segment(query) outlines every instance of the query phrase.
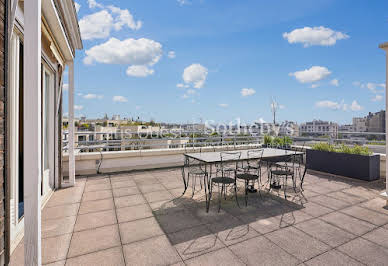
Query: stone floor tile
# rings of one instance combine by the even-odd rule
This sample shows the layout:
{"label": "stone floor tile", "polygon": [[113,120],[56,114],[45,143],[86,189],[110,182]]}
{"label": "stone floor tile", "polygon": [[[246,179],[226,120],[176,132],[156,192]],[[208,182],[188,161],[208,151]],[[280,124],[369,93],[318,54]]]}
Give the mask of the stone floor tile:
{"label": "stone floor tile", "polygon": [[144,219],[123,223],[119,224],[121,238],[122,244],[126,244],[137,241],[147,239],[152,237],[159,236],[164,234],[163,230],[161,229],[157,221],[152,217]]}
{"label": "stone floor tile", "polygon": [[338,250],[363,263],[369,265],[386,265],[388,260],[388,250],[381,247],[380,246],[362,238],[358,238],[351,241],[339,247],[338,246]]}
{"label": "stone floor tile", "polygon": [[42,228],[41,232],[42,234],[42,238],[51,237],[66,234],[72,233],[75,223],[76,220],[76,216],[68,216],[70,217],[66,217],[57,219],[43,220],[42,223]]}
{"label": "stone floor tile", "polygon": [[140,192],[138,188],[136,187],[124,187],[122,188],[117,188],[113,189],[113,193],[114,197],[121,197],[131,195],[140,194]]}
{"label": "stone floor tile", "polygon": [[209,265],[218,266],[216,265],[223,266],[235,266],[244,265],[237,256],[232,253],[228,248],[223,248],[218,250],[217,250],[185,261],[185,264],[189,266],[200,265]]}
{"label": "stone floor tile", "polygon": [[153,184],[149,185],[150,184],[144,185],[139,185],[139,189],[140,189],[142,193],[148,193],[158,191],[163,191],[167,189],[161,184],[159,183],[155,183],[157,184]]}
{"label": "stone floor tile", "polygon": [[171,233],[202,224],[202,222],[193,216],[190,212],[185,210],[186,211],[177,212],[171,215],[168,214],[155,216],[156,219],[160,225],[160,226],[165,233]]}
{"label": "stone floor tile", "polygon": [[121,247],[114,247],[116,248],[112,248],[96,252],[91,253],[68,259],[66,262],[66,266],[93,266],[97,265],[112,266],[123,266],[125,265],[123,256],[122,249]]}
{"label": "stone floor tile", "polygon": [[388,223],[388,216],[368,209],[357,206],[353,206],[340,211],[342,212],[349,215],[357,218],[374,224],[380,226]]}
{"label": "stone floor tile", "polygon": [[107,210],[114,209],[115,207],[112,197],[107,199],[91,201],[86,201],[82,202],[79,210],[79,214],[84,214],[93,212],[97,212]]}
{"label": "stone floor tile", "polygon": [[245,264],[250,265],[271,265],[275,266],[282,265],[297,265],[301,262],[295,258],[287,253],[279,247],[272,242],[262,236],[259,236],[231,246],[229,247],[235,255],[237,255]]}
{"label": "stone floor tile", "polygon": [[91,184],[93,185],[86,184],[85,189],[84,191],[87,192],[103,190],[110,190],[111,188],[111,184],[108,182],[104,182],[106,183],[96,184]]}
{"label": "stone floor tile", "polygon": [[107,249],[113,247],[120,246],[120,239],[118,227],[117,225],[111,225],[109,226],[101,227],[83,231],[78,232],[74,232],[72,238],[68,255],[68,259],[69,258],[89,253]]}
{"label": "stone floor tile", "polygon": [[110,190],[99,190],[101,191],[85,192],[83,196],[82,201],[92,201],[104,199],[111,198],[112,196],[112,191]]}
{"label": "stone floor tile", "polygon": [[74,227],[74,231],[80,231],[93,228],[100,227],[108,225],[116,224],[117,223],[116,214],[114,209],[111,210],[89,213],[81,215],[78,216],[77,219],[76,223]]}
{"label": "stone floor tile", "polygon": [[344,230],[360,236],[370,231],[376,227],[375,225],[353,217],[340,212],[335,212],[322,216],[321,219],[342,229]]}
{"label": "stone floor tile", "polygon": [[177,200],[167,200],[163,201],[159,201],[150,203],[150,206],[155,216],[156,215],[164,215],[168,214],[171,215],[176,212],[184,211],[185,209],[184,205]]}
{"label": "stone floor tile", "polygon": [[143,196],[140,194],[135,194],[137,195],[132,195],[120,197],[115,197],[114,200],[116,209],[117,208],[127,207],[137,205],[143,204],[147,203]]}
{"label": "stone floor tile", "polygon": [[62,189],[55,191],[55,192],[50,199],[46,205],[46,207],[50,207],[64,205],[68,204],[79,203],[81,200],[84,188],[82,187],[72,187],[70,188]]}
{"label": "stone floor tile", "polygon": [[180,188],[184,187],[183,185],[183,181],[181,180],[177,181],[176,181],[165,183],[162,184],[168,189]]}
{"label": "stone floor tile", "polygon": [[363,237],[375,243],[388,249],[388,230],[382,227],[365,234]]}
{"label": "stone floor tile", "polygon": [[169,240],[176,249],[183,260],[185,260],[225,247],[223,243],[203,225],[187,229],[174,233],[168,235]]}
{"label": "stone floor tile", "polygon": [[295,227],[310,235],[331,246],[336,247],[356,237],[356,236],[339,228],[329,224],[321,220],[317,219],[313,219],[302,223],[296,224]]}
{"label": "stone floor tile", "polygon": [[345,193],[341,191],[337,191],[335,192],[329,193],[328,196],[347,202],[351,204],[356,204],[362,202],[366,200],[367,199],[359,196],[352,195],[354,194]]}
{"label": "stone floor tile", "polygon": [[305,261],[305,265],[312,266],[325,266],[329,265],[344,266],[362,266],[363,264],[344,254],[334,249],[331,250],[312,259],[306,262]]}
{"label": "stone floor tile", "polygon": [[316,217],[321,216],[328,213],[332,212],[333,210],[313,202],[309,202],[305,204],[303,204],[303,209],[302,207],[301,211],[305,212],[310,215]]}
{"label": "stone floor tile", "polygon": [[310,259],[330,249],[329,246],[319,241],[297,229],[293,227],[288,227],[270,233],[265,236],[274,243],[302,261]]}
{"label": "stone floor tile", "polygon": [[336,210],[344,208],[351,205],[350,204],[350,203],[340,200],[324,195],[319,195],[321,196],[314,197],[309,200],[322,206],[328,207],[328,208]]}
{"label": "stone floor tile", "polygon": [[112,180],[111,186],[113,186],[111,187],[115,189],[117,188],[132,187],[136,186],[136,183],[132,180],[118,181],[114,181]]}
{"label": "stone floor tile", "polygon": [[354,186],[354,187],[342,190],[342,192],[343,192],[354,195],[357,197],[360,197],[368,199],[372,199],[378,196],[375,192],[363,187],[359,186]]}
{"label": "stone floor tile", "polygon": [[361,204],[360,206],[376,211],[383,214],[388,215],[388,206],[386,206],[386,200],[381,198],[376,198]]}
{"label": "stone floor tile", "polygon": [[236,218],[224,216],[225,218],[214,223],[207,225],[210,231],[216,235],[224,244],[228,246],[257,236],[260,234],[256,231],[247,224]]}
{"label": "stone floor tile", "polygon": [[157,191],[144,194],[144,196],[148,202],[152,203],[153,202],[161,201],[166,200],[170,200],[174,198],[171,193],[170,194],[167,190],[163,190],[161,191]]}
{"label": "stone floor tile", "polygon": [[128,264],[133,265],[142,265],[146,266],[161,265],[169,265],[182,261],[175,249],[170,243],[166,236],[162,235],[164,236],[159,236],[148,239],[123,246],[124,255],[126,260]]}
{"label": "stone floor tile", "polygon": [[140,205],[137,205],[128,207],[120,208],[116,210],[118,222],[121,223],[136,220],[145,218],[153,216],[152,211],[148,204],[144,204]]}
{"label": "stone floor tile", "polygon": [[50,207],[45,207],[42,211],[42,220],[63,218],[70,216],[75,216],[77,215],[80,204],[78,203],[73,203],[75,204],[70,204],[58,206]]}
{"label": "stone floor tile", "polygon": [[46,264],[51,263],[58,261],[65,260],[66,258],[69,247],[72,234],[65,234],[67,235],[62,235],[54,237],[46,238],[42,239],[42,264]]}

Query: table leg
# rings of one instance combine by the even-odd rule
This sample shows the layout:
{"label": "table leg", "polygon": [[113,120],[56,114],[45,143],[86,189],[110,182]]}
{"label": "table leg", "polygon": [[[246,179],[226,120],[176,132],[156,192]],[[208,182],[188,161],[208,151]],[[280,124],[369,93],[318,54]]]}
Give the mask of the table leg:
{"label": "table leg", "polygon": [[182,194],[183,195],[184,195],[187,189],[188,185],[186,181],[185,174],[185,168],[187,164],[188,158],[186,157],[185,156],[184,165],[182,168],[182,177],[184,185],[184,190]]}

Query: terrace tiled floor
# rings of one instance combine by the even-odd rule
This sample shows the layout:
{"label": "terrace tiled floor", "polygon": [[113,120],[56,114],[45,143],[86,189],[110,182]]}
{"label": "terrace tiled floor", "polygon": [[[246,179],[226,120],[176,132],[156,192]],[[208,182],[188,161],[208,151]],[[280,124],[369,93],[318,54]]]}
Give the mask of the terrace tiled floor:
{"label": "terrace tiled floor", "polygon": [[[270,193],[262,192],[262,198],[251,193],[248,206],[237,207],[233,198],[223,202],[221,212],[217,213],[216,202],[212,202],[210,213],[205,213],[204,194],[198,190],[192,200],[190,188],[181,198],[182,188],[181,172],[177,169],[171,169],[78,178],[76,187],[56,191],[42,212],[42,264],[53,265],[227,265],[345,265],[388,265],[388,209],[384,208],[385,202],[377,196],[384,187],[382,182],[369,183],[347,179],[313,174],[306,174],[304,196],[290,190],[288,200],[284,200],[283,194],[275,191]],[[23,242],[13,252],[11,265],[23,265]]]}

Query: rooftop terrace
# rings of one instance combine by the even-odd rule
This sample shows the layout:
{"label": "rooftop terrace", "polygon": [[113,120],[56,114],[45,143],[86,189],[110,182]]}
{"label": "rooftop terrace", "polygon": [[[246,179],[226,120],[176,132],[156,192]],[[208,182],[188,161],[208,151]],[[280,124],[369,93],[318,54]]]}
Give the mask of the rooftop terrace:
{"label": "rooftop terrace", "polygon": [[[232,198],[224,201],[219,214],[216,203],[211,204],[210,211],[206,214],[204,193],[198,190],[192,199],[190,190],[182,197],[183,185],[180,169],[143,171],[121,174],[100,175],[77,178],[75,187],[60,190],[55,192],[42,211],[42,263],[53,265],[267,265],[296,265],[304,263],[310,265],[386,265],[388,258],[388,209],[384,208],[385,200],[379,198],[379,194],[384,188],[382,181],[370,183],[309,172],[306,176],[303,194],[289,191],[287,201],[283,198],[283,192],[271,191],[262,191],[262,198],[257,194],[250,194],[248,207],[244,207],[242,197],[240,209]],[[11,265],[23,265],[23,240],[12,255]]]}

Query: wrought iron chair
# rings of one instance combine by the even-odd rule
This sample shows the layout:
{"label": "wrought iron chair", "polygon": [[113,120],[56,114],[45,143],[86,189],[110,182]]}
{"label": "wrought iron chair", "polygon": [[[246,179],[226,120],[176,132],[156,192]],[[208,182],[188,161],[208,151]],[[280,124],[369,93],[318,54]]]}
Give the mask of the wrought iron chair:
{"label": "wrought iron chair", "polygon": [[[222,195],[226,201],[227,192],[228,186],[233,186],[236,202],[239,208],[240,207],[238,202],[237,195],[236,173],[238,168],[239,162],[240,157],[241,159],[241,152],[220,152],[220,164],[217,165],[217,173],[216,177],[212,177],[209,183],[209,197],[207,209],[208,213],[209,209],[212,196],[213,188],[214,185],[217,185],[218,189],[219,200],[218,205],[218,212],[220,211],[221,205]],[[229,176],[234,173],[234,177]]]}
{"label": "wrought iron chair", "polygon": [[238,171],[242,169],[243,173],[237,173],[236,175],[236,179],[239,180],[243,180],[245,184],[245,204],[247,207],[248,201],[248,192],[250,191],[250,187],[253,188],[254,186],[255,181],[257,181],[258,185],[258,190],[257,190],[261,198],[260,188],[261,186],[261,162],[264,150],[265,149],[259,149],[257,150],[249,150],[247,153],[248,160],[247,161],[247,166],[246,166],[241,169],[237,169]]}
{"label": "wrought iron chair", "polygon": [[[276,167],[270,169],[270,191],[272,187],[273,188],[280,188],[280,182],[279,178],[283,178],[283,185],[284,195],[287,200],[287,194],[286,194],[288,178],[290,177],[292,178],[293,186],[294,191],[296,192],[296,186],[295,169],[296,159],[295,161],[296,155],[296,150],[295,153],[289,156],[283,157],[281,161],[276,162],[276,163],[272,165]],[[274,178],[277,179],[274,183]]]}
{"label": "wrought iron chair", "polygon": [[194,195],[196,188],[197,179],[199,178],[201,190],[202,190],[202,179],[204,179],[204,184],[206,184],[205,179],[208,175],[205,169],[204,165],[196,160],[192,159],[189,158],[187,164],[188,171],[187,174],[187,184],[189,184],[190,180],[190,175],[192,178],[192,197],[194,197]]}

